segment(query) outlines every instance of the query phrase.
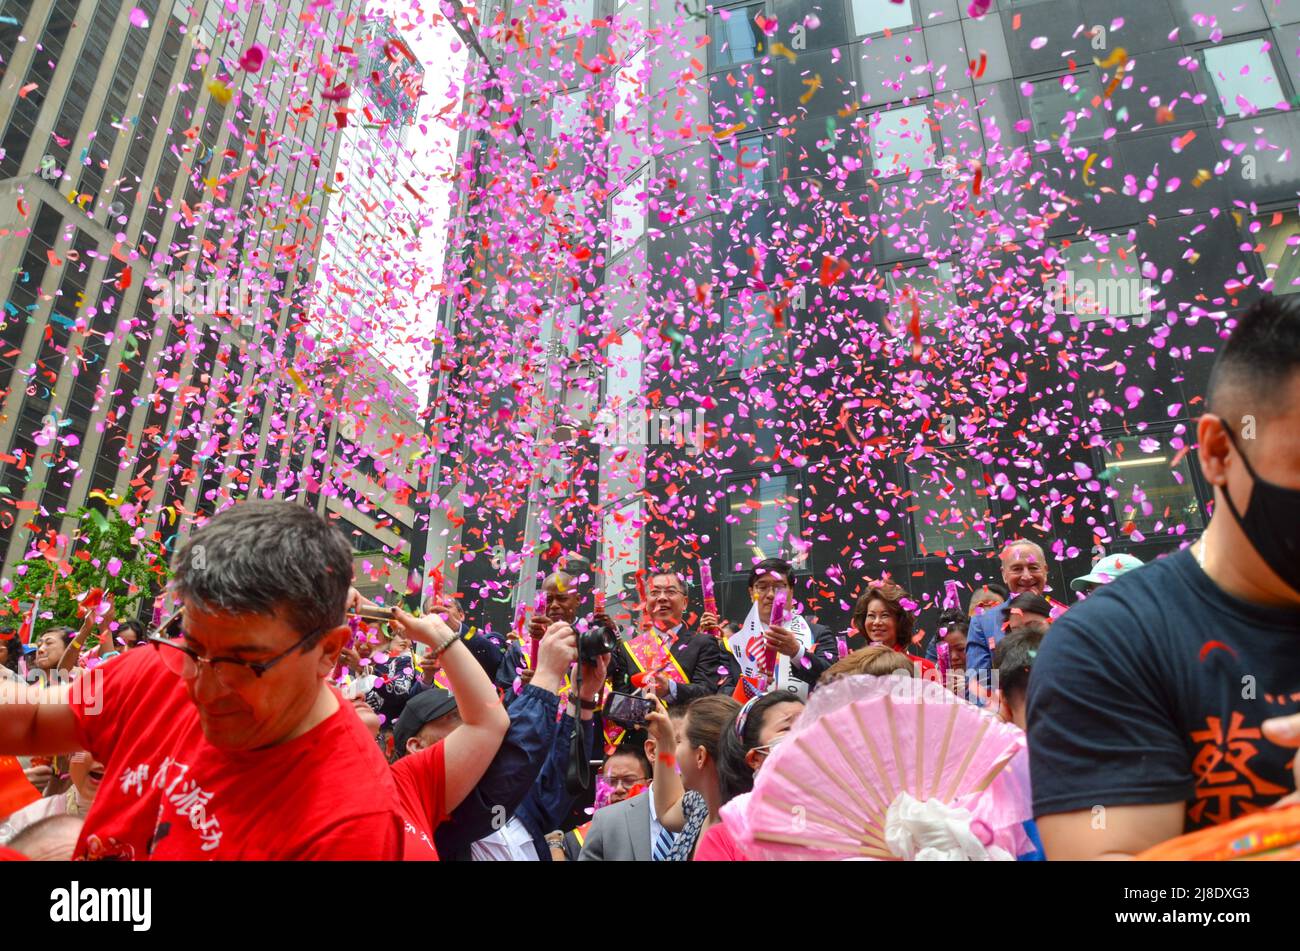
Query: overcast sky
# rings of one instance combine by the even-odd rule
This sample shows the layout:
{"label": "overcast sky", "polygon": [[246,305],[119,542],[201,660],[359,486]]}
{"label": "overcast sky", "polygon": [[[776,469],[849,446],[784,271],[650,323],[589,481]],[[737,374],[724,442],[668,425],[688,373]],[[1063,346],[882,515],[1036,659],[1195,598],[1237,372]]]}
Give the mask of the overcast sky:
{"label": "overcast sky", "polygon": [[[428,223],[421,230],[419,250],[407,251],[396,235],[391,243],[394,250],[400,249],[407,273],[416,262],[429,272],[416,295],[425,299],[406,316],[411,332],[400,334],[413,342],[393,345],[382,354],[412,386],[422,406],[427,396],[430,354],[420,343],[430,340],[436,321],[437,293],[423,296],[429,287],[441,282],[449,210],[454,203],[446,177],[454,161],[457,135],[448,122],[459,112],[466,51],[453,30],[444,20],[435,25],[418,0],[391,0],[370,3],[367,9],[372,15],[385,14],[395,21],[398,31],[425,68],[424,94],[415,126],[409,130],[407,144],[417,167],[426,178],[413,184],[425,198]],[[436,3],[428,3],[429,12],[436,9]],[[446,109],[442,118],[436,114]]]}

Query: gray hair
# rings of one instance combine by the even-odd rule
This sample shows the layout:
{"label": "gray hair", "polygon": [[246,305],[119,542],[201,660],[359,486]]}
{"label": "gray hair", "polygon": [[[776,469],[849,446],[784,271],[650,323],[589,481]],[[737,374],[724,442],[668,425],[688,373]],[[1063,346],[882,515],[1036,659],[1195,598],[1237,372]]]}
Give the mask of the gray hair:
{"label": "gray hair", "polygon": [[188,539],[177,557],[173,586],[176,594],[208,611],[281,617],[303,635],[320,634],[342,623],[353,570],[350,547],[340,531],[310,509],[290,502],[254,500],[236,504],[216,515]]}

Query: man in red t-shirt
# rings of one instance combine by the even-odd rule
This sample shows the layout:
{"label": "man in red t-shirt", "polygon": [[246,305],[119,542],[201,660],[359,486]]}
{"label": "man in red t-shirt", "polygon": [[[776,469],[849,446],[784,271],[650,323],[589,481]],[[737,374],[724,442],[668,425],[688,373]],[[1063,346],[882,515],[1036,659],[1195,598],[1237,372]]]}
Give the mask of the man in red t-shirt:
{"label": "man in red t-shirt", "polygon": [[352,565],[350,548],[340,532],[307,508],[289,503],[252,501],[230,507],[195,532],[176,558],[174,589],[183,606],[179,635],[112,659],[69,684],[47,690],[0,684],[0,753],[23,755],[90,751],[107,767],[77,847],[77,858],[190,859],[398,859],[405,850],[403,817],[388,766],[351,707],[326,682],[351,631],[344,622]]}

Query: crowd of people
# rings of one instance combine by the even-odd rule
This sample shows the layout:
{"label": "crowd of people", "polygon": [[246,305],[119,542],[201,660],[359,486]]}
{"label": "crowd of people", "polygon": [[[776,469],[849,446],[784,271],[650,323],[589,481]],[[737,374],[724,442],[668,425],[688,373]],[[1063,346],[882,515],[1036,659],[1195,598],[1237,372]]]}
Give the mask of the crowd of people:
{"label": "crowd of people", "polygon": [[370,602],[352,587],[352,555],[341,533],[306,507],[260,500],[233,505],[197,529],[177,556],[171,594],[177,609],[151,632],[114,616],[111,602],[87,612],[82,629],[52,628],[28,645],[13,632],[0,636],[0,755],[15,757],[30,800],[0,816],[0,846],[7,857],[103,859],[744,860],[748,857],[722,807],[751,791],[767,760],[794,734],[814,692],[842,678],[919,678],[1025,732],[1035,815],[1026,859],[1129,857],[1183,834],[1297,799],[1294,752],[1300,742],[1300,308],[1269,299],[1245,314],[1218,358],[1198,428],[1196,453],[1217,504],[1196,543],[1145,565],[1129,555],[1105,555],[1072,584],[1072,604],[1051,597],[1047,556],[1031,539],[1009,539],[998,553],[1002,583],[968,584],[961,605],[953,595],[929,637],[918,630],[918,600],[893,578],[869,579],[842,632],[801,616],[794,567],[777,557],[760,560],[749,570],[747,617],[720,617],[709,586],[678,566],[650,566],[639,603],[624,624],[607,615],[590,578],[556,570],[546,578],[534,614],[507,636],[482,633],[468,621],[456,594],[437,590],[416,613]]}

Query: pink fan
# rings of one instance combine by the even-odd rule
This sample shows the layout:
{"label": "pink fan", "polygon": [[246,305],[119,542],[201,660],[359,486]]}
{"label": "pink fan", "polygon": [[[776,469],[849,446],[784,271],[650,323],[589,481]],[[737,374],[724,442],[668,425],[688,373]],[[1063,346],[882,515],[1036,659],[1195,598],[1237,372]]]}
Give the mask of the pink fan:
{"label": "pink fan", "polygon": [[1020,824],[1032,815],[1023,732],[959,698],[938,684],[909,677],[853,676],[834,681],[815,692],[791,735],[779,745],[757,775],[753,793],[725,805],[722,813],[749,857],[767,860],[861,858],[894,860],[902,858],[1009,859],[1026,850],[1028,841]]}

